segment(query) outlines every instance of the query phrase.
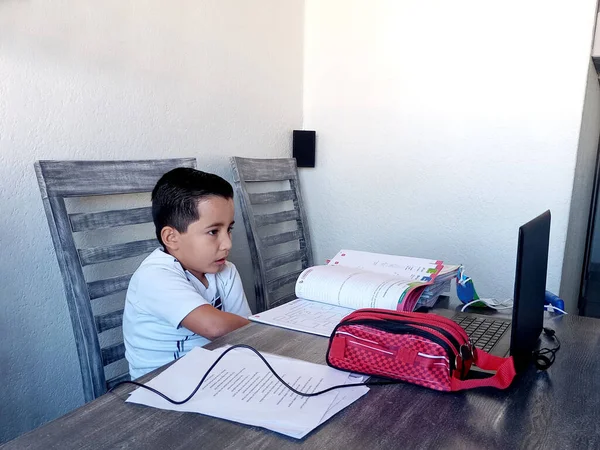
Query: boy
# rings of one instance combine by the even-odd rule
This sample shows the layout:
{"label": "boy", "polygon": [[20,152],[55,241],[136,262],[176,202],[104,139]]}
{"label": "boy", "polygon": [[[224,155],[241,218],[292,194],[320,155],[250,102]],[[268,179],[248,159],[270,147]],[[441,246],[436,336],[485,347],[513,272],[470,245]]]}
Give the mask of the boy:
{"label": "boy", "polygon": [[132,276],[127,292],[123,320],[123,332],[130,375],[134,379],[184,355],[193,347],[202,346],[213,340],[247,324],[250,312],[237,269],[227,259],[231,246],[231,232],[234,222],[233,190],[230,184],[219,176],[188,168],[177,168],[163,175],[152,192],[152,214],[158,240],[162,246],[147,257]]}

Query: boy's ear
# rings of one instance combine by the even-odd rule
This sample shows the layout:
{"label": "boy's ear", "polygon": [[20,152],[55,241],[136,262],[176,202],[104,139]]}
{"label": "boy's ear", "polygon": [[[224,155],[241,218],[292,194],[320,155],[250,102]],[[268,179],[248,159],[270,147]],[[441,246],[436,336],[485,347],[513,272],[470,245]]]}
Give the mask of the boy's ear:
{"label": "boy's ear", "polygon": [[164,226],[161,231],[161,238],[163,243],[168,250],[178,250],[179,246],[179,237],[180,233],[174,228],[170,226]]}

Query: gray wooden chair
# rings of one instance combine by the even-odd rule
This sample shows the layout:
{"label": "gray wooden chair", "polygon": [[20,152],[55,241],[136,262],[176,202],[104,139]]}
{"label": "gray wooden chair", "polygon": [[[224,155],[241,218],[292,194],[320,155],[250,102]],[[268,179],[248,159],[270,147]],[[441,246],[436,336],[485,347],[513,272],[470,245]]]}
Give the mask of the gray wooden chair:
{"label": "gray wooden chair", "polygon": [[239,199],[244,220],[255,274],[255,286],[257,313],[295,299],[294,288],[295,283],[301,271],[313,264],[312,248],[299,183],[296,159],[256,159],[233,157],[231,160],[235,190]]}
{"label": "gray wooden chair", "polygon": [[[130,378],[126,371],[106,380],[105,367],[124,358],[125,351],[120,330],[114,330],[122,325],[123,305],[121,297],[119,309],[96,315],[94,311],[98,302],[107,301],[107,297],[127,289],[132,272],[123,273],[103,279],[88,282],[90,266],[106,263],[114,270],[125,259],[147,254],[159,246],[156,238],[79,249],[76,242],[85,241],[81,235],[96,233],[114,233],[126,226],[152,222],[151,206],[85,213],[68,212],[68,205],[78,200],[71,197],[88,197],[106,195],[116,201],[117,195],[150,192],[162,174],[176,167],[196,167],[195,158],[136,161],[39,161],[34,164],[45,210],[65,289],[80,364],[85,400],[89,401],[101,395],[118,382]],[[102,348],[100,335],[111,330],[117,331],[116,343]]]}

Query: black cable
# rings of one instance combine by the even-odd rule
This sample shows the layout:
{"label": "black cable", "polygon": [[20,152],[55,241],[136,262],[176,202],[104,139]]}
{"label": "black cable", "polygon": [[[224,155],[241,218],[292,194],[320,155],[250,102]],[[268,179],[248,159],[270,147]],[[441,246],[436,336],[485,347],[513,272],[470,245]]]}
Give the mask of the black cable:
{"label": "black cable", "polygon": [[311,397],[320,395],[336,389],[351,387],[396,384],[402,383],[399,381],[378,381],[338,385],[330,387],[321,391],[310,393],[305,393],[297,390],[282,379],[274,370],[265,358],[255,349],[248,345],[242,344],[238,344],[230,347],[223,352],[209,368],[191,394],[183,400],[177,401],[170,398],[161,392],[144,384],[134,381],[121,381],[114,386],[107,392],[111,392],[119,386],[125,384],[132,384],[146,389],[158,395],[169,402],[176,405],[180,405],[187,402],[195,395],[202,385],[209,374],[224,356],[233,349],[240,348],[245,348],[255,352],[273,374],[283,385],[296,394],[302,396]]}
{"label": "black cable", "polygon": [[556,335],[555,331],[549,328],[544,328],[544,333],[548,336],[556,341],[557,345],[554,349],[544,348],[540,349],[533,352],[534,364],[538,370],[547,370],[554,362],[556,358],[556,354],[561,346],[560,341]]}

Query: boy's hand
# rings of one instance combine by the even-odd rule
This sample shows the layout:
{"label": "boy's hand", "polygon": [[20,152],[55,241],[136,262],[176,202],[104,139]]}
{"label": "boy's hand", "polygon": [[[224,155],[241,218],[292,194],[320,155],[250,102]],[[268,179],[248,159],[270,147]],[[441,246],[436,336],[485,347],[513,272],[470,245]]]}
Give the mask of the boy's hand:
{"label": "boy's hand", "polygon": [[193,310],[182,320],[181,325],[193,332],[210,340],[213,340],[250,323],[247,319],[237,315],[219,310],[210,305],[202,305]]}

